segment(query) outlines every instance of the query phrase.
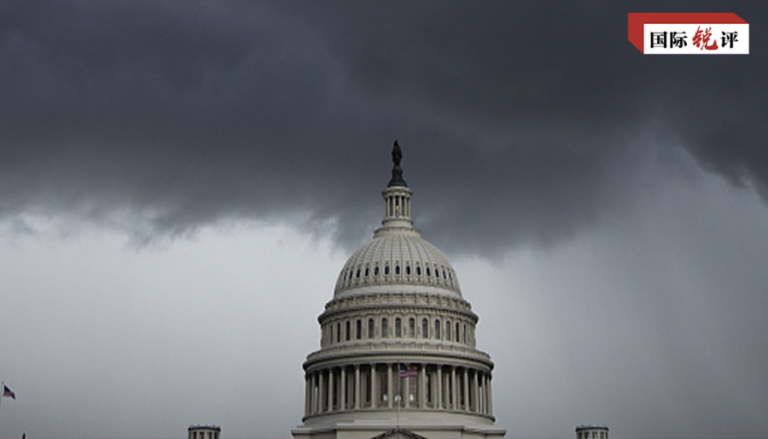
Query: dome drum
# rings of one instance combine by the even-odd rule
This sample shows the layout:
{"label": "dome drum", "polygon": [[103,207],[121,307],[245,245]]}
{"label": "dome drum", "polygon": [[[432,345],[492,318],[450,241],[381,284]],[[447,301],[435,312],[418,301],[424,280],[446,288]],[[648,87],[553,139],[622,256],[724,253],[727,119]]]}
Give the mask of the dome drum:
{"label": "dome drum", "polygon": [[[439,411],[443,417],[461,415],[483,418],[493,421],[492,410],[492,399],[490,389],[491,371],[487,366],[468,363],[456,364],[437,362],[430,359],[422,359],[406,362],[391,357],[372,360],[366,363],[336,364],[309,369],[305,375],[307,390],[304,423],[327,422],[329,416],[342,414],[347,411],[372,411],[383,413],[398,411],[425,413]],[[409,374],[400,373],[404,368]],[[476,418],[470,418],[471,422],[477,422]]]}
{"label": "dome drum", "polygon": [[441,309],[421,307],[403,307],[389,308],[381,307],[346,311],[335,311],[331,314],[321,316],[321,349],[337,346],[366,346],[373,342],[384,341],[397,345],[401,345],[416,341],[434,346],[457,345],[475,348],[475,324],[477,320],[474,314]]}

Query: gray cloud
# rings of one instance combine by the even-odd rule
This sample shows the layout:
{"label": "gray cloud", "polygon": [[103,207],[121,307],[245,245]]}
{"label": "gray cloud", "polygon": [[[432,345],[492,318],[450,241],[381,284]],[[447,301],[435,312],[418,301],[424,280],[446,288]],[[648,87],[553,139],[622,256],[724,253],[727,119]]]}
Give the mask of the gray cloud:
{"label": "gray cloud", "polygon": [[[342,245],[359,241],[377,208],[368,195],[387,181],[389,144],[398,137],[406,150],[405,169],[420,199],[417,211],[443,218],[432,230],[438,243],[461,229],[474,238],[460,245],[469,252],[499,252],[519,244],[550,245],[570,236],[629,202],[614,168],[656,136],[689,149],[707,168],[764,190],[767,173],[760,116],[765,114],[762,81],[767,69],[760,32],[755,32],[750,57],[643,57],[626,42],[626,12],[651,7],[597,2],[542,7],[530,3],[329,5],[151,2],[98,4],[78,2],[68,5],[4,4],[0,37],[1,169],[0,214],[7,217],[38,208],[49,214],[72,212],[95,219],[126,213],[145,219],[141,230],[128,231],[146,239],[189,232],[228,217],[272,220],[293,214],[299,227],[314,227],[306,218],[333,225]],[[744,3],[735,11],[758,27],[765,15],[757,3]],[[654,10],[678,10],[682,4],[656,4]],[[694,7],[709,11],[715,3]]]}

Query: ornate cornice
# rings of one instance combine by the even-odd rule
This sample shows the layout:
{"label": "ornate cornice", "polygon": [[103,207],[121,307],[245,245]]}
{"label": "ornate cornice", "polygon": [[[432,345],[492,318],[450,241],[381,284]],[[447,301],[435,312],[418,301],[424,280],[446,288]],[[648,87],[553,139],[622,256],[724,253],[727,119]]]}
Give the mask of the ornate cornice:
{"label": "ornate cornice", "polygon": [[482,363],[492,368],[494,364],[487,353],[459,344],[452,344],[432,343],[424,341],[412,341],[410,342],[373,342],[356,345],[339,345],[322,349],[311,353],[304,364],[305,369],[311,365],[319,362],[349,358],[360,358],[369,357],[373,359],[384,356],[395,356],[400,355],[406,357],[421,356],[425,357],[468,360]]}
{"label": "ornate cornice", "polygon": [[387,292],[368,294],[332,300],[326,304],[324,313],[317,319],[321,321],[339,313],[357,310],[408,309],[425,309],[443,312],[448,311],[458,312],[477,323],[479,317],[471,311],[471,306],[466,300],[434,294],[410,292]]}

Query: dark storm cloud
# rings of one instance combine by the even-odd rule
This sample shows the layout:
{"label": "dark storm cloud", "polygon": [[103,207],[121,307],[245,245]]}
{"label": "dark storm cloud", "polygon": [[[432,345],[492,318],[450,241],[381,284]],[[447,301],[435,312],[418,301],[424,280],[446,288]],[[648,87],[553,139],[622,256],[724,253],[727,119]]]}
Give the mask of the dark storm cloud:
{"label": "dark storm cloud", "polygon": [[178,234],[225,218],[292,221],[300,227],[317,227],[308,218],[333,228],[345,243],[365,237],[380,208],[372,195],[387,182],[390,141],[399,138],[405,150],[405,177],[416,191],[416,218],[438,244],[448,243],[447,236],[468,235],[474,239],[450,243],[469,252],[498,251],[519,244],[549,245],[590,225],[631,201],[624,177],[627,160],[655,143],[688,148],[702,164],[740,184],[753,184],[765,193],[768,177],[764,139],[766,58],[763,51],[765,10],[759,3],[739,3],[733,11],[752,24],[752,55],[736,57],[643,57],[626,39],[627,11],[721,11],[720,4],[509,3],[263,4],[209,2],[76,2],[67,4],[3,3],[0,19],[0,215],[73,213],[96,221],[114,222],[115,215],[136,218],[130,232],[145,238]]}

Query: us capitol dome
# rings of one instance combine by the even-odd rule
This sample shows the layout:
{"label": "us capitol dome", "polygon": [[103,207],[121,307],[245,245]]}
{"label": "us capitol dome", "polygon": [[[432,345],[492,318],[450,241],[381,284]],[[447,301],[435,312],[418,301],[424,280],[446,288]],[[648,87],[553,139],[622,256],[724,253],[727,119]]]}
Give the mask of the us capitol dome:
{"label": "us capitol dome", "polygon": [[305,400],[303,424],[291,431],[295,439],[333,439],[407,437],[412,439],[429,438],[502,438],[507,431],[494,425],[491,385],[493,365],[489,355],[476,349],[475,328],[479,319],[462,295],[457,275],[447,258],[433,245],[423,239],[411,220],[411,199],[413,193],[403,178],[401,150],[396,141],[392,154],[394,163],[391,180],[383,193],[385,212],[381,227],[374,232],[373,239],[352,254],[339,274],[333,296],[318,319],[321,329],[320,349],[310,354],[303,366],[305,373]]}

